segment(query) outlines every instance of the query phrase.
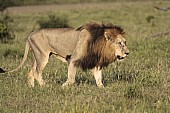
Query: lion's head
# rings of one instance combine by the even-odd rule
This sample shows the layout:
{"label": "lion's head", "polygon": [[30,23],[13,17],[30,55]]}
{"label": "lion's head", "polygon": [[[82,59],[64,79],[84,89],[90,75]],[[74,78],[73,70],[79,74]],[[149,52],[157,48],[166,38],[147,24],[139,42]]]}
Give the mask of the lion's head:
{"label": "lion's head", "polygon": [[98,67],[104,67],[108,66],[108,64],[113,62],[114,61],[118,60],[119,61],[124,59],[129,53],[129,51],[126,45],[126,41],[124,37],[124,33],[125,34],[122,28],[109,23],[110,24],[102,24],[94,22],[91,22],[86,24],[80,28],[78,29],[85,29],[90,33],[91,37],[88,41],[88,44],[87,51],[83,57],[76,61],[75,60],[75,65],[85,70],[87,69],[91,69],[97,66]]}
{"label": "lion's head", "polygon": [[115,60],[121,61],[122,60],[129,54],[129,50],[126,45],[126,41],[124,37],[124,32],[119,32],[115,33],[115,30],[117,29],[106,29],[104,33],[104,35],[107,41],[106,45],[106,49],[109,49],[109,51],[105,50],[109,53],[112,53],[113,51],[113,56],[115,56]]}

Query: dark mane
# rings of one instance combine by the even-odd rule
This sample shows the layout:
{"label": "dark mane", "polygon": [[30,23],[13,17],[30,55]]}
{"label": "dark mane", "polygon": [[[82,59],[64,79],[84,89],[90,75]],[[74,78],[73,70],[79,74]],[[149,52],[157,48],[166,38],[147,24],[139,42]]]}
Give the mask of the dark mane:
{"label": "dark mane", "polygon": [[102,38],[104,34],[104,30],[107,29],[116,29],[114,30],[118,33],[115,34],[124,34],[124,33],[123,29],[119,26],[114,25],[111,23],[105,23],[107,24],[94,22],[90,22],[76,29],[77,30],[81,30],[86,29],[91,35],[92,36],[91,41],[92,42],[96,41],[98,39]]}
{"label": "dark mane", "polygon": [[104,37],[104,33],[106,29],[113,29],[115,37],[119,34],[124,34],[124,32],[122,28],[118,26],[116,26],[110,23],[106,24],[102,24],[94,22],[90,22],[80,27],[76,30],[81,30],[85,29],[89,32],[91,36],[90,40],[88,40],[87,52],[84,57],[79,59],[75,61],[75,66],[80,67],[84,70],[91,69],[95,67],[95,66],[100,67],[105,67],[114,60],[114,56],[108,56],[105,48],[106,48],[106,39]]}

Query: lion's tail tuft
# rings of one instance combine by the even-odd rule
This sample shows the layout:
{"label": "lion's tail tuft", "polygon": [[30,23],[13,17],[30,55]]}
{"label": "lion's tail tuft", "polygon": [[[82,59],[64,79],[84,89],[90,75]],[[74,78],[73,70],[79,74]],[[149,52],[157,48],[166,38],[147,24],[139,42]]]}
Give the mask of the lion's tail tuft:
{"label": "lion's tail tuft", "polygon": [[0,68],[0,73],[10,73],[16,71],[20,68],[21,68],[25,61],[26,61],[28,54],[30,45],[29,47],[29,45],[28,40],[26,43],[24,56],[19,66],[16,68],[12,70],[8,71],[9,70],[5,71],[4,69]]}
{"label": "lion's tail tuft", "polygon": [[0,73],[5,73],[6,71],[1,68],[0,69]]}

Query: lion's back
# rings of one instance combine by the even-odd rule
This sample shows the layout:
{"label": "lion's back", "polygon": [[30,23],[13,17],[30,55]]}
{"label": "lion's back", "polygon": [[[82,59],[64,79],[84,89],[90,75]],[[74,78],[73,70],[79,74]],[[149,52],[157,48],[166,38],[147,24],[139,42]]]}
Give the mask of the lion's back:
{"label": "lion's back", "polygon": [[62,56],[71,55],[74,50],[79,39],[79,37],[80,31],[74,30],[76,29],[68,28],[61,28],[57,29],[46,29],[44,35],[45,33],[45,36],[47,39],[50,46],[53,50],[54,51],[57,53],[58,53]]}
{"label": "lion's back", "polygon": [[45,51],[51,51],[51,52],[59,55],[64,58],[69,55],[72,55],[75,50],[76,50],[76,53],[74,54],[84,54],[86,53],[87,45],[87,41],[89,37],[89,34],[87,30],[79,30],[71,28],[54,28],[56,29],[49,28],[51,29],[47,28],[49,29],[42,29],[38,31],[33,33],[30,38],[30,39],[42,48],[44,48]]}

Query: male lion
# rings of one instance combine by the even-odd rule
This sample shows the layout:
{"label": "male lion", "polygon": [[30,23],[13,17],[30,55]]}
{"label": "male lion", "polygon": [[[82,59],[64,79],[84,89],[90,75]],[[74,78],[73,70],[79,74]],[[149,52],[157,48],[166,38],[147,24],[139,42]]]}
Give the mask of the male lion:
{"label": "male lion", "polygon": [[18,70],[24,63],[27,58],[28,53],[30,48],[31,48],[33,55],[34,60],[32,68],[28,75],[28,82],[29,86],[34,87],[34,80],[36,79],[41,86],[45,84],[42,78],[42,72],[46,65],[50,55],[54,54],[61,60],[68,63],[68,80],[62,85],[64,86],[72,84],[75,82],[76,68],[79,67],[84,70],[91,69],[96,81],[97,87],[103,87],[102,80],[102,68],[107,66],[114,61],[123,59],[130,53],[126,45],[126,41],[124,37],[124,33],[123,29],[117,26],[110,24],[102,24],[94,22],[90,22],[77,29],[69,28],[47,29],[43,29],[32,33],[29,37],[26,43],[25,51],[23,59],[20,65],[15,69],[11,71],[5,71],[0,68],[1,72],[12,72]]}

